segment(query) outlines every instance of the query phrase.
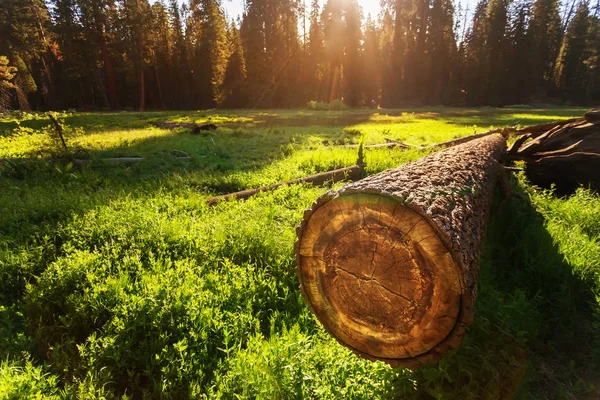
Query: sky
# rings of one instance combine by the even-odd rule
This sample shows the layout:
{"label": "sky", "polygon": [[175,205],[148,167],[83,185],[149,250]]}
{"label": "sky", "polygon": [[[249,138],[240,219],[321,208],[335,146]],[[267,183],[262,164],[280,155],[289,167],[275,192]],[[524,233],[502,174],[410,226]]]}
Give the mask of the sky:
{"label": "sky", "polygon": [[[228,19],[235,19],[243,13],[244,5],[244,0],[223,0],[223,4],[228,15]],[[369,13],[376,20],[380,10],[380,0],[358,0],[358,2],[362,8],[365,19]],[[457,3],[461,3],[464,9],[467,4],[472,13],[477,0],[458,0]],[[311,0],[306,0],[307,7],[310,8]],[[325,2],[325,0],[321,0],[321,4]]]}
{"label": "sky", "polygon": [[[244,0],[223,0],[223,4],[230,18],[236,18],[242,14],[244,5]],[[379,4],[379,0],[357,0],[362,7],[365,18],[370,13],[374,18],[378,15],[380,8]],[[311,0],[306,0],[307,8],[311,8],[310,7]]]}

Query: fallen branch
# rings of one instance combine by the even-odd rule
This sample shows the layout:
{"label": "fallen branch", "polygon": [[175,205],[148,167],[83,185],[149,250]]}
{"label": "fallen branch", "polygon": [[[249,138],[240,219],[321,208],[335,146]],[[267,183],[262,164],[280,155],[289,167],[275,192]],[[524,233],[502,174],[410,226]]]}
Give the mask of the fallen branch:
{"label": "fallen branch", "polygon": [[[123,164],[132,163],[138,163],[147,159],[143,157],[114,157],[116,158],[94,159],[84,159],[52,158],[48,159],[40,158],[0,158],[0,166],[5,165],[10,163],[14,164],[18,164],[30,162],[38,162],[40,161],[50,163],[59,163],[66,164],[71,163],[75,165],[84,165],[96,162],[101,163]],[[177,160],[192,160],[191,156],[184,152],[179,150],[173,150],[172,154],[174,155]]]}
{"label": "fallen branch", "polygon": [[208,131],[217,130],[218,126],[212,123],[198,124],[193,123],[175,122],[170,122],[165,121],[161,122],[157,122],[156,125],[157,127],[169,129],[183,128],[191,130],[194,133],[199,133],[202,131]]}
{"label": "fallen branch", "polygon": [[52,113],[48,113],[47,115],[51,121],[54,127],[55,131],[61,142],[63,147],[63,149],[66,153],[68,151],[68,147],[64,138],[63,129],[59,122],[56,119]]}
{"label": "fallen branch", "polygon": [[[419,148],[419,146],[410,145],[401,141],[397,141],[386,139],[386,143],[375,144],[371,145],[364,145],[363,148],[366,149],[392,148],[396,148],[396,147],[405,149],[414,148]],[[344,146],[347,148],[356,149],[360,147],[360,144],[352,144]]]}
{"label": "fallen branch", "polygon": [[333,183],[345,180],[357,181],[362,177],[364,169],[364,165],[355,165],[350,167],[340,169],[289,181],[279,183],[254,189],[247,190],[216,197],[210,198],[205,201],[208,205],[214,205],[222,201],[233,199],[247,199],[262,192],[268,191],[272,191],[286,185],[289,185],[305,183],[311,183],[317,186],[321,186],[328,182],[333,182]]}

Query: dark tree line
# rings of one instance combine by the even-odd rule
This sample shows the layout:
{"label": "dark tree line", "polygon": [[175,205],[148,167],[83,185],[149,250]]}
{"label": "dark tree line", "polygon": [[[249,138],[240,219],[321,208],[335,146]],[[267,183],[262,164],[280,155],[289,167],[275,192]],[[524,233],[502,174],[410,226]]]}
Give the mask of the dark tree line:
{"label": "dark tree line", "polygon": [[457,9],[452,0],[383,0],[381,15],[365,17],[356,0],[315,0],[309,5],[297,0],[246,0],[245,12],[238,21],[227,21],[221,0],[191,0],[187,3],[141,0],[0,0],[0,108],[38,109],[164,109],[297,107],[312,100],[328,103],[341,98],[348,106],[459,105],[499,105],[553,101],[583,104],[600,101],[600,0],[570,0],[562,7],[559,0],[481,0],[474,10]]}

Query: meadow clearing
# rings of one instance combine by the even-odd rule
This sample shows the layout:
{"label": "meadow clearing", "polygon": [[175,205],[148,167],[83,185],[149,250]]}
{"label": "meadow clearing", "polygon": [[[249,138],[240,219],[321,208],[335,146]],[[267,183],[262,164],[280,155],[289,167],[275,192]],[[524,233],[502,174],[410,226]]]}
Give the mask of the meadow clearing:
{"label": "meadow clearing", "polygon": [[[497,127],[522,126],[581,116],[587,109],[563,108],[535,109],[530,108],[478,109],[431,108],[398,110],[282,111],[226,111],[124,113],[65,113],[58,115],[69,128],[68,150],[86,158],[145,157],[143,162],[132,164],[93,163],[82,167],[38,161],[0,165],[0,399],[27,398],[252,398],[543,399],[597,399],[600,380],[600,197],[583,188],[567,199],[530,186],[522,174],[512,179],[513,189],[529,200],[496,196],[483,249],[476,317],[460,349],[445,356],[440,364],[412,371],[361,360],[326,334],[309,311],[298,290],[293,249],[295,230],[305,209],[331,187],[289,186],[242,201],[228,201],[209,208],[203,201],[209,197],[301,177],[357,163],[357,150],[341,146],[363,140],[366,145],[393,139],[416,145],[432,144]],[[50,122],[44,114],[8,114],[0,118],[0,158],[53,157],[56,150],[42,130]],[[367,174],[376,173],[425,156],[424,150],[376,149],[366,151]],[[194,136],[186,129],[170,130],[155,128],[157,121],[212,122],[221,128]],[[178,160],[173,150],[185,151],[192,159]]]}

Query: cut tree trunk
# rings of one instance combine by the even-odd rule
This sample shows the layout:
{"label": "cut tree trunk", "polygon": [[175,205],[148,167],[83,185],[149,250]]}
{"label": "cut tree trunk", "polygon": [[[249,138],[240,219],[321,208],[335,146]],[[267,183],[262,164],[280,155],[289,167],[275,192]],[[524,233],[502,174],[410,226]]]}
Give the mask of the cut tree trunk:
{"label": "cut tree trunk", "polygon": [[409,164],[367,178],[321,197],[306,213],[298,232],[296,247],[297,269],[302,291],[313,312],[329,332],[343,344],[367,359],[384,361],[391,365],[413,368],[438,361],[446,352],[460,345],[466,326],[473,320],[479,265],[479,254],[497,176],[502,167],[499,162],[505,151],[505,138],[497,133],[446,150]]}

